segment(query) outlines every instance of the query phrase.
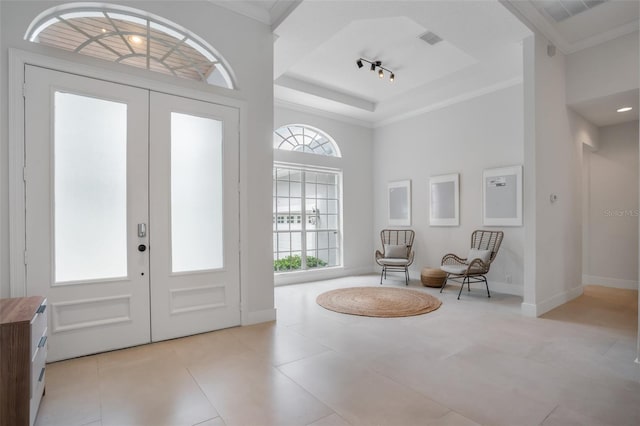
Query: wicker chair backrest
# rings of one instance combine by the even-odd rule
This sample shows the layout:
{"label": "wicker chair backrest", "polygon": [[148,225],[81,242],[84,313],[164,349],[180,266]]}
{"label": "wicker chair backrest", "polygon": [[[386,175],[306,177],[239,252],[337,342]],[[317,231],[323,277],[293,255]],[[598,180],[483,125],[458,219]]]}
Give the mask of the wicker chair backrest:
{"label": "wicker chair backrest", "polygon": [[415,232],[412,230],[405,230],[383,229],[380,234],[383,247],[383,249],[385,244],[400,245],[407,245],[407,253],[411,252],[412,247],[415,235]]}
{"label": "wicker chair backrest", "polygon": [[477,230],[472,233],[471,240],[471,248],[482,250],[491,250],[491,255],[489,261],[490,264],[495,258],[500,247],[504,234],[502,231],[497,231]]}

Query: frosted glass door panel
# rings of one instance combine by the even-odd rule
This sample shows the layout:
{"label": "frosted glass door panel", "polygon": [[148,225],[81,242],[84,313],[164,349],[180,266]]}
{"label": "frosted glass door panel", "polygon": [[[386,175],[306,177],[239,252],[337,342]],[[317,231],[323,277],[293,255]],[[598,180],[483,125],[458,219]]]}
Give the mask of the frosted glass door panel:
{"label": "frosted glass door panel", "polygon": [[126,277],[127,272],[127,104],[61,92],[55,92],[54,145],[54,201],[55,283]]}
{"label": "frosted glass door panel", "polygon": [[240,283],[239,279],[240,203],[237,187],[239,180],[239,109],[183,97],[150,92],[150,125],[149,214],[152,340],[158,341],[240,325]]}
{"label": "frosted glass door panel", "polygon": [[171,116],[171,227],[172,273],[223,268],[223,260],[222,145],[222,122],[217,120],[173,112]]}

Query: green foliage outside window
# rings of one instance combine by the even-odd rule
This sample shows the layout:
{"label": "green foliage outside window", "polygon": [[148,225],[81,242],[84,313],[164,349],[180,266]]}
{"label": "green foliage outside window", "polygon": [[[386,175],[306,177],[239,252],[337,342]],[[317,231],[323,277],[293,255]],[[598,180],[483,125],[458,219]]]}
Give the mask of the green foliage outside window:
{"label": "green foliage outside window", "polygon": [[[296,270],[301,268],[301,257],[298,255],[293,255],[285,258],[281,259],[274,260],[274,271],[283,271]],[[306,259],[307,267],[309,268],[326,266],[328,264],[321,259],[311,256],[307,256]]]}

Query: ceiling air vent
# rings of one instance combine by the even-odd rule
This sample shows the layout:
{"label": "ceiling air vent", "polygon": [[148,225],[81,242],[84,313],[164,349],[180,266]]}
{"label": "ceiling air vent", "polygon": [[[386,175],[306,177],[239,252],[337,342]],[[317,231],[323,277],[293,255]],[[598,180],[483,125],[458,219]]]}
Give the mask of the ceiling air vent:
{"label": "ceiling air vent", "polygon": [[431,45],[434,45],[442,41],[442,38],[440,37],[436,34],[430,31],[429,31],[419,37],[421,39]]}
{"label": "ceiling air vent", "polygon": [[541,3],[545,12],[556,22],[560,22],[606,2],[609,0],[546,0]]}

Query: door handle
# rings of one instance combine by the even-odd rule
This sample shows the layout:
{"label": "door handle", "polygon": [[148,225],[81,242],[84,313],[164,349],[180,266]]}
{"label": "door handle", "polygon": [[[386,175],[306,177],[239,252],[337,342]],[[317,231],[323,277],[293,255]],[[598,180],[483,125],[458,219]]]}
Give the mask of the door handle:
{"label": "door handle", "polygon": [[141,238],[147,237],[146,236],[146,224],[144,223],[139,223],[137,226],[138,237]]}

